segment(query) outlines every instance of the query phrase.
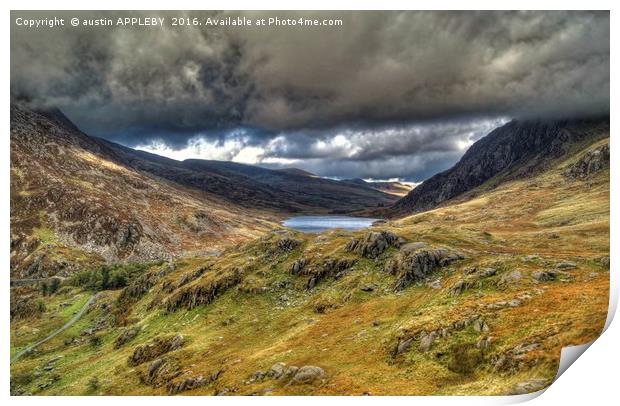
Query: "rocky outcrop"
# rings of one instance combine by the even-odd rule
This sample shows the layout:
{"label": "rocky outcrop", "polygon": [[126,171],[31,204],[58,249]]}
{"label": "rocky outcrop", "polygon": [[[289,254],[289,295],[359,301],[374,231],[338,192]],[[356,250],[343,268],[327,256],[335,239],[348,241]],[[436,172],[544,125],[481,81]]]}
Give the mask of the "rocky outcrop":
{"label": "rocky outcrop", "polygon": [[210,303],[217,297],[232,287],[238,285],[243,279],[243,272],[240,268],[235,268],[224,272],[213,280],[200,283],[202,281],[189,285],[178,290],[166,299],[162,305],[167,312],[173,312],[181,308],[191,310],[197,306]]}
{"label": "rocky outcrop", "polygon": [[298,246],[302,243],[300,241],[296,239],[286,237],[281,239],[280,238],[276,244],[278,251],[285,253],[288,253],[292,251]]}
{"label": "rocky outcrop", "polygon": [[584,180],[589,178],[600,171],[605,169],[609,169],[610,161],[610,147],[608,143],[589,151],[575,163],[571,165],[565,170],[564,175],[569,178]]}
{"label": "rocky outcrop", "polygon": [[168,283],[163,287],[163,292],[170,293],[175,290],[199,278],[211,269],[209,266],[202,266],[195,270],[196,271],[186,273],[181,276],[177,281]]}
{"label": "rocky outcrop", "polygon": [[258,371],[251,376],[245,383],[250,384],[268,379],[280,381],[286,385],[307,384],[325,383],[327,375],[323,369],[317,366],[307,365],[299,367],[280,362],[275,364],[268,370],[266,372]]}
{"label": "rocky outcrop", "polygon": [[432,330],[423,330],[405,331],[401,337],[399,337],[396,345],[392,351],[392,356],[396,356],[408,351],[414,343],[418,342],[418,352],[428,352],[436,340],[447,338],[456,332],[461,331],[472,325],[475,332],[481,333],[490,331],[490,329],[484,316],[476,314],[469,317],[454,322]]}
{"label": "rocky outcrop", "polygon": [[347,251],[354,252],[367,258],[373,259],[378,257],[382,253],[391,246],[398,247],[405,243],[404,239],[397,236],[393,233],[388,231],[382,231],[380,232],[369,232],[364,238],[360,239],[355,238],[349,241],[349,242],[345,248]]}
{"label": "rocky outcrop", "polygon": [[145,372],[141,376],[141,381],[155,388],[164,386],[171,382],[175,378],[179,376],[183,371],[179,362],[176,358],[168,357],[154,359],[149,365]]}
{"label": "rocky outcrop", "polygon": [[426,244],[414,243],[403,246],[398,254],[397,254],[386,263],[385,268],[386,272],[398,277],[397,281],[395,285],[395,290],[401,290],[416,282],[424,279],[440,268],[465,257],[459,253],[452,253],[445,249],[434,249],[426,248]]}
{"label": "rocky outcrop", "polygon": [[37,300],[33,295],[24,296],[20,296],[11,291],[10,300],[10,319],[13,320],[25,319],[40,316],[45,310],[45,306],[43,301]]}
{"label": "rocky outcrop", "polygon": [[306,258],[302,258],[297,260],[293,263],[289,269],[289,271],[292,275],[296,275],[300,274],[305,267],[310,261]]}
{"label": "rocky outcrop", "polygon": [[[518,178],[530,175],[549,166],[551,161],[564,155],[569,151],[571,144],[593,137],[602,137],[609,132],[609,118],[600,120],[578,121],[520,121],[514,120],[494,130],[471,146],[455,166],[426,180],[394,205],[390,211],[395,215],[401,215],[433,209],[442,203],[465,193],[481,185],[490,179],[500,174],[506,179]],[[592,156],[575,171],[584,174],[604,164],[604,153],[602,150],[598,157]]]}
{"label": "rocky outcrop", "polygon": [[132,366],[136,366],[155,359],[167,353],[178,349],[182,347],[185,341],[183,335],[175,335],[177,336],[157,337],[147,344],[141,345],[135,348],[132,354],[128,359],[128,365]]}
{"label": "rocky outcrop", "polygon": [[176,381],[170,382],[167,385],[168,394],[172,395],[206,386],[217,380],[223,372],[223,369],[221,369],[206,377],[202,375],[191,376],[180,379]]}
{"label": "rocky outcrop", "polygon": [[138,335],[141,330],[140,326],[135,326],[124,329],[114,342],[114,349],[118,349],[128,342],[134,339]]}
{"label": "rocky outcrop", "polygon": [[305,269],[305,273],[310,275],[306,287],[310,289],[314,288],[320,281],[328,277],[340,278],[344,272],[353,266],[357,262],[353,259],[341,258],[340,259],[332,258],[326,258],[319,267]]}

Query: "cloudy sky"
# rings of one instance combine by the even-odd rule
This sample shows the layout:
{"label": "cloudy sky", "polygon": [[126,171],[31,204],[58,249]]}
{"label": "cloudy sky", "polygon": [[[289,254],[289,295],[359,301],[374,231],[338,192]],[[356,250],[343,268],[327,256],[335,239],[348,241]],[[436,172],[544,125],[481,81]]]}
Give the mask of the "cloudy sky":
{"label": "cloudy sky", "polygon": [[[15,25],[16,18],[90,18],[126,16],[130,13],[11,12],[11,97],[61,108],[85,133],[177,159],[195,158],[231,160],[273,167],[299,167],[327,177],[397,178],[417,182],[454,164],[470,144],[510,119],[569,117],[609,114],[609,12],[373,12],[287,13],[194,12],[178,13],[144,12],[131,14],[140,17],[163,16],[168,19],[165,27],[63,27],[30,29]],[[252,19],[273,17],[342,18],[342,27],[169,27],[170,17],[181,15],[218,18],[244,16]]]}

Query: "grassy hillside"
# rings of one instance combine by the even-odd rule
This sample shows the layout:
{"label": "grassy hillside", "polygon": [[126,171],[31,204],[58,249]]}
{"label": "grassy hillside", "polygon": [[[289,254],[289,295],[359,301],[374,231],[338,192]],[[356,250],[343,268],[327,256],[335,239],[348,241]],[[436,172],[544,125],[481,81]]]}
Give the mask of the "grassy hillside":
{"label": "grassy hillside", "polygon": [[[188,257],[168,263],[151,264],[138,273],[129,273],[122,288],[104,290],[84,317],[66,331],[11,364],[11,391],[15,394],[59,395],[130,394],[250,394],[401,395],[462,394],[491,395],[530,392],[548,385],[556,374],[561,347],[589,342],[599,336],[607,314],[609,282],[609,166],[574,174],[574,169],[610,142],[607,138],[581,148],[534,177],[506,182],[489,189],[483,185],[474,195],[435,210],[380,224],[359,232],[332,231],[320,234],[305,234],[276,229],[260,238],[226,250],[218,257]],[[21,287],[11,293],[28,303],[12,304],[11,355],[58,327],[102,285],[83,283],[90,278],[67,280],[56,293],[46,297],[32,287]]]}

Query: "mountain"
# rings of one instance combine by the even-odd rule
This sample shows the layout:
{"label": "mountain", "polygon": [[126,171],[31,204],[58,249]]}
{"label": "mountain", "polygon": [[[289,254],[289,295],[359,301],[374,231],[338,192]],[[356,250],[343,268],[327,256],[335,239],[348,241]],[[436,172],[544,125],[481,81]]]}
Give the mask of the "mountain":
{"label": "mountain", "polygon": [[12,104],[10,113],[11,177],[11,275],[17,278],[26,278],[68,274],[81,267],[106,261],[143,261],[166,258],[182,253],[214,251],[228,244],[256,237],[270,228],[277,227],[274,216],[269,213],[232,204],[219,196],[194,189],[139,171],[123,163],[122,157],[105,143],[84,134],[57,110],[36,112],[23,105]]}
{"label": "mountain", "polygon": [[609,117],[600,119],[584,120],[544,120],[522,121],[514,120],[494,130],[471,146],[457,164],[451,168],[424,181],[390,208],[391,215],[399,216],[432,209],[450,200],[463,195],[484,184],[490,187],[504,181],[533,175],[547,168],[556,160],[566,155],[585,143],[608,136],[609,132]]}
{"label": "mountain", "polygon": [[397,196],[404,196],[412,190],[412,186],[396,181],[366,181],[360,178],[356,178],[352,179],[346,179],[342,181],[359,185],[372,188],[380,191],[386,193]]}
{"label": "mountain", "polygon": [[142,151],[135,150],[108,141],[98,140],[115,152],[124,164],[138,170],[190,187],[218,195],[234,204],[250,208],[259,208],[276,212],[282,215],[294,213],[312,214],[345,213],[375,207],[392,205],[398,198],[365,185],[360,185],[312,176],[298,170],[274,170],[235,162],[192,159],[177,161]]}

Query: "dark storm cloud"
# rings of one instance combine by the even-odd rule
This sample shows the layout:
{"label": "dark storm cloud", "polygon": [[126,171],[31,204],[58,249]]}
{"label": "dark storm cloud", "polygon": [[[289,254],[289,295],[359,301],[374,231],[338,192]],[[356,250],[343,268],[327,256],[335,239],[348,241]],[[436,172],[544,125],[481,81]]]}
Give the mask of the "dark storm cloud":
{"label": "dark storm cloud", "polygon": [[[183,149],[196,134],[224,145],[231,128],[249,128],[241,143],[263,148],[262,156],[313,161],[321,173],[353,171],[355,162],[376,162],[374,178],[383,175],[379,162],[397,167],[399,157],[439,154],[462,154],[453,139],[482,126],[480,117],[567,116],[609,113],[609,12],[406,12],[252,13],[225,12],[213,16],[294,17],[343,18],[343,27],[261,27],[71,28],[29,30],[11,25],[11,94],[60,107],[87,132],[135,146],[158,140],[174,149]],[[17,16],[112,17],[129,13],[12,12],[13,22]],[[455,123],[442,128],[415,131],[415,124],[447,122]],[[158,12],[141,12],[143,16],[174,15]],[[206,12],[190,12],[186,15],[207,16]],[[347,139],[355,148],[345,153]]]}

